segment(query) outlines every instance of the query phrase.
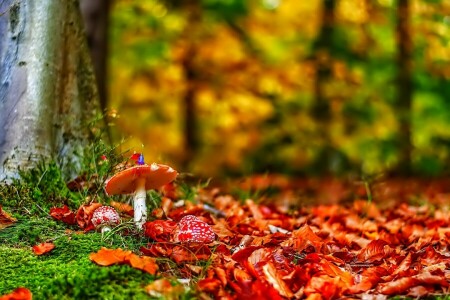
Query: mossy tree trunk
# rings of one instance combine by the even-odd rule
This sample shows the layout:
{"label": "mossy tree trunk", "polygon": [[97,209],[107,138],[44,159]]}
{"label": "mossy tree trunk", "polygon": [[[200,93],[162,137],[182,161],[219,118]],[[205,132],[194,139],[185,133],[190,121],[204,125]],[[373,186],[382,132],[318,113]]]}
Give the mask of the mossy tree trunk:
{"label": "mossy tree trunk", "polygon": [[77,0],[60,1],[54,0],[2,0],[0,6],[0,179],[18,176],[18,168],[25,169],[32,167],[43,158],[57,160],[65,170],[74,172],[83,148],[91,137],[90,127],[86,124],[95,118],[99,107],[94,77],[87,48]]}

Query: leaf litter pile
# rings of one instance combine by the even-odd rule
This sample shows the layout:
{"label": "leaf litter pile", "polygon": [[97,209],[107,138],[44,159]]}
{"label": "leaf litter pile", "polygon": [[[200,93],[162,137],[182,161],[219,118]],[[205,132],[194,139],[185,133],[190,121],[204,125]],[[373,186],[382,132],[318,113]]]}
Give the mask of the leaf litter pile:
{"label": "leaf litter pile", "polygon": [[[144,288],[150,295],[169,299],[181,294],[188,287],[195,290],[202,299],[333,299],[344,298],[382,299],[394,295],[403,295],[414,297],[450,294],[450,216],[448,194],[432,196],[440,197],[440,205],[428,205],[414,206],[403,202],[381,209],[372,201],[358,200],[345,204],[329,204],[289,207],[286,203],[286,194],[276,201],[241,200],[228,194],[221,194],[218,189],[198,189],[194,202],[180,198],[176,184],[169,184],[162,189],[163,196],[159,207],[153,210],[151,221],[145,223],[140,234],[148,237],[148,243],[141,246],[139,254],[129,250],[103,248],[89,255],[91,260],[101,266],[124,264],[157,276],[157,280]],[[76,224],[86,232],[94,229],[91,220],[93,211],[103,204],[89,203],[72,212],[67,206],[53,208],[49,213],[53,218],[68,224]],[[194,239],[180,239],[191,234],[183,220],[194,220],[196,228],[208,230],[208,235]],[[124,203],[112,202],[113,206],[124,216],[133,216],[132,208]],[[36,245],[35,253],[40,255],[53,249],[52,245]],[[12,221],[4,212],[2,218]]]}

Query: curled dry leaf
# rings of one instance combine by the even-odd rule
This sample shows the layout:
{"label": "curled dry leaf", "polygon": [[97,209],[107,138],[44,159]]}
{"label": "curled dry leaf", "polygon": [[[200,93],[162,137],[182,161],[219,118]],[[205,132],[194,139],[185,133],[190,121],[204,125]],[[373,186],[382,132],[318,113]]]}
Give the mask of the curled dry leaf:
{"label": "curled dry leaf", "polygon": [[62,207],[54,207],[50,209],[50,215],[56,220],[61,221],[69,225],[77,224],[76,223],[74,211],[73,213],[66,204]]}
{"label": "curled dry leaf", "polygon": [[32,294],[30,290],[26,288],[22,287],[18,287],[20,288],[17,288],[12,292],[11,293],[6,295],[0,296],[0,300],[31,300],[32,298]]}
{"label": "curled dry leaf", "polygon": [[7,213],[3,210],[2,209],[1,205],[0,207],[0,230],[7,227],[12,225],[12,224],[16,222],[16,219],[12,217]]}
{"label": "curled dry leaf", "polygon": [[45,254],[49,252],[55,248],[55,246],[53,243],[47,242],[46,243],[42,243],[34,246],[32,248],[34,253],[39,256]]}

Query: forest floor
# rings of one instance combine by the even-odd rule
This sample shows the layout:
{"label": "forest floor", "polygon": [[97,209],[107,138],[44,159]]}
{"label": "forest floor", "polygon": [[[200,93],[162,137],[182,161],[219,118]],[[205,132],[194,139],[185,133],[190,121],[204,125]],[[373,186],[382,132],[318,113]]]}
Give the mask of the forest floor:
{"label": "forest floor", "polygon": [[[102,187],[90,184],[99,177],[83,176],[67,184],[59,179],[60,175],[54,166],[46,166],[11,185],[0,185],[0,293],[0,299],[56,299],[296,299],[332,299],[351,298],[360,299],[415,298],[450,299],[450,181],[446,179],[382,179],[367,181],[316,178],[295,180],[282,176],[254,176],[241,180],[233,180],[224,185],[186,184],[180,180],[148,195],[149,220],[140,232],[133,224],[131,207],[126,205],[127,197],[111,199],[101,196]],[[180,228],[179,219],[192,214],[210,227],[215,234],[215,240],[207,243],[181,242],[173,237]],[[89,228],[93,205],[98,205],[113,205],[120,212],[122,223],[105,234]]]}

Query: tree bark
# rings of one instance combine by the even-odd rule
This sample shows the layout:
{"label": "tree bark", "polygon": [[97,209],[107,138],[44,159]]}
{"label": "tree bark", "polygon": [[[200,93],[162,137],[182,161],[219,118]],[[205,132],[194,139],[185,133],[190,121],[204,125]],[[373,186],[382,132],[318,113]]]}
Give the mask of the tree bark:
{"label": "tree bark", "polygon": [[190,41],[184,58],[182,63],[187,86],[184,98],[184,139],[185,155],[182,164],[183,168],[187,168],[194,158],[199,147],[198,127],[197,120],[195,99],[200,79],[198,73],[198,68],[195,62],[196,54],[198,45],[196,40],[202,16],[200,4],[199,0],[189,0],[184,3],[184,7],[187,12],[187,19],[188,21],[184,33],[185,38]]}
{"label": "tree bark", "polygon": [[325,94],[325,86],[331,79],[331,66],[332,60],[334,27],[335,19],[335,14],[336,0],[323,0],[322,23],[320,32],[313,46],[314,56],[313,58],[316,66],[316,77],[314,89],[315,99],[312,109],[312,114],[319,127],[318,136],[322,145],[321,153],[318,156],[315,163],[316,167],[321,171],[329,172],[331,168],[331,163],[333,151],[329,134],[330,129],[329,126],[331,115],[330,101]]}
{"label": "tree bark", "polygon": [[0,161],[0,179],[18,177],[18,169],[26,169],[34,166],[42,159],[56,159],[61,165],[64,171],[75,173],[83,147],[89,141],[90,133],[88,122],[94,119],[99,109],[98,98],[78,5],[76,0],[61,1],[43,0],[38,1],[28,0],[2,0],[0,4]]}
{"label": "tree bark", "polygon": [[107,65],[108,45],[107,38],[108,34],[109,18],[110,0],[80,0],[80,6],[86,30],[87,41],[95,73],[101,107],[102,111],[105,111],[107,107]]}
{"label": "tree bark", "polygon": [[400,127],[399,137],[398,141],[400,150],[398,168],[400,173],[407,175],[411,173],[411,156],[412,152],[411,129],[412,94],[413,93],[412,72],[412,62],[411,58],[412,52],[412,41],[410,33],[410,26],[409,22],[410,12],[410,4],[409,0],[398,0],[397,5],[397,24],[396,28],[397,38],[397,63],[398,67],[397,82],[398,89],[397,98],[397,105]]}

